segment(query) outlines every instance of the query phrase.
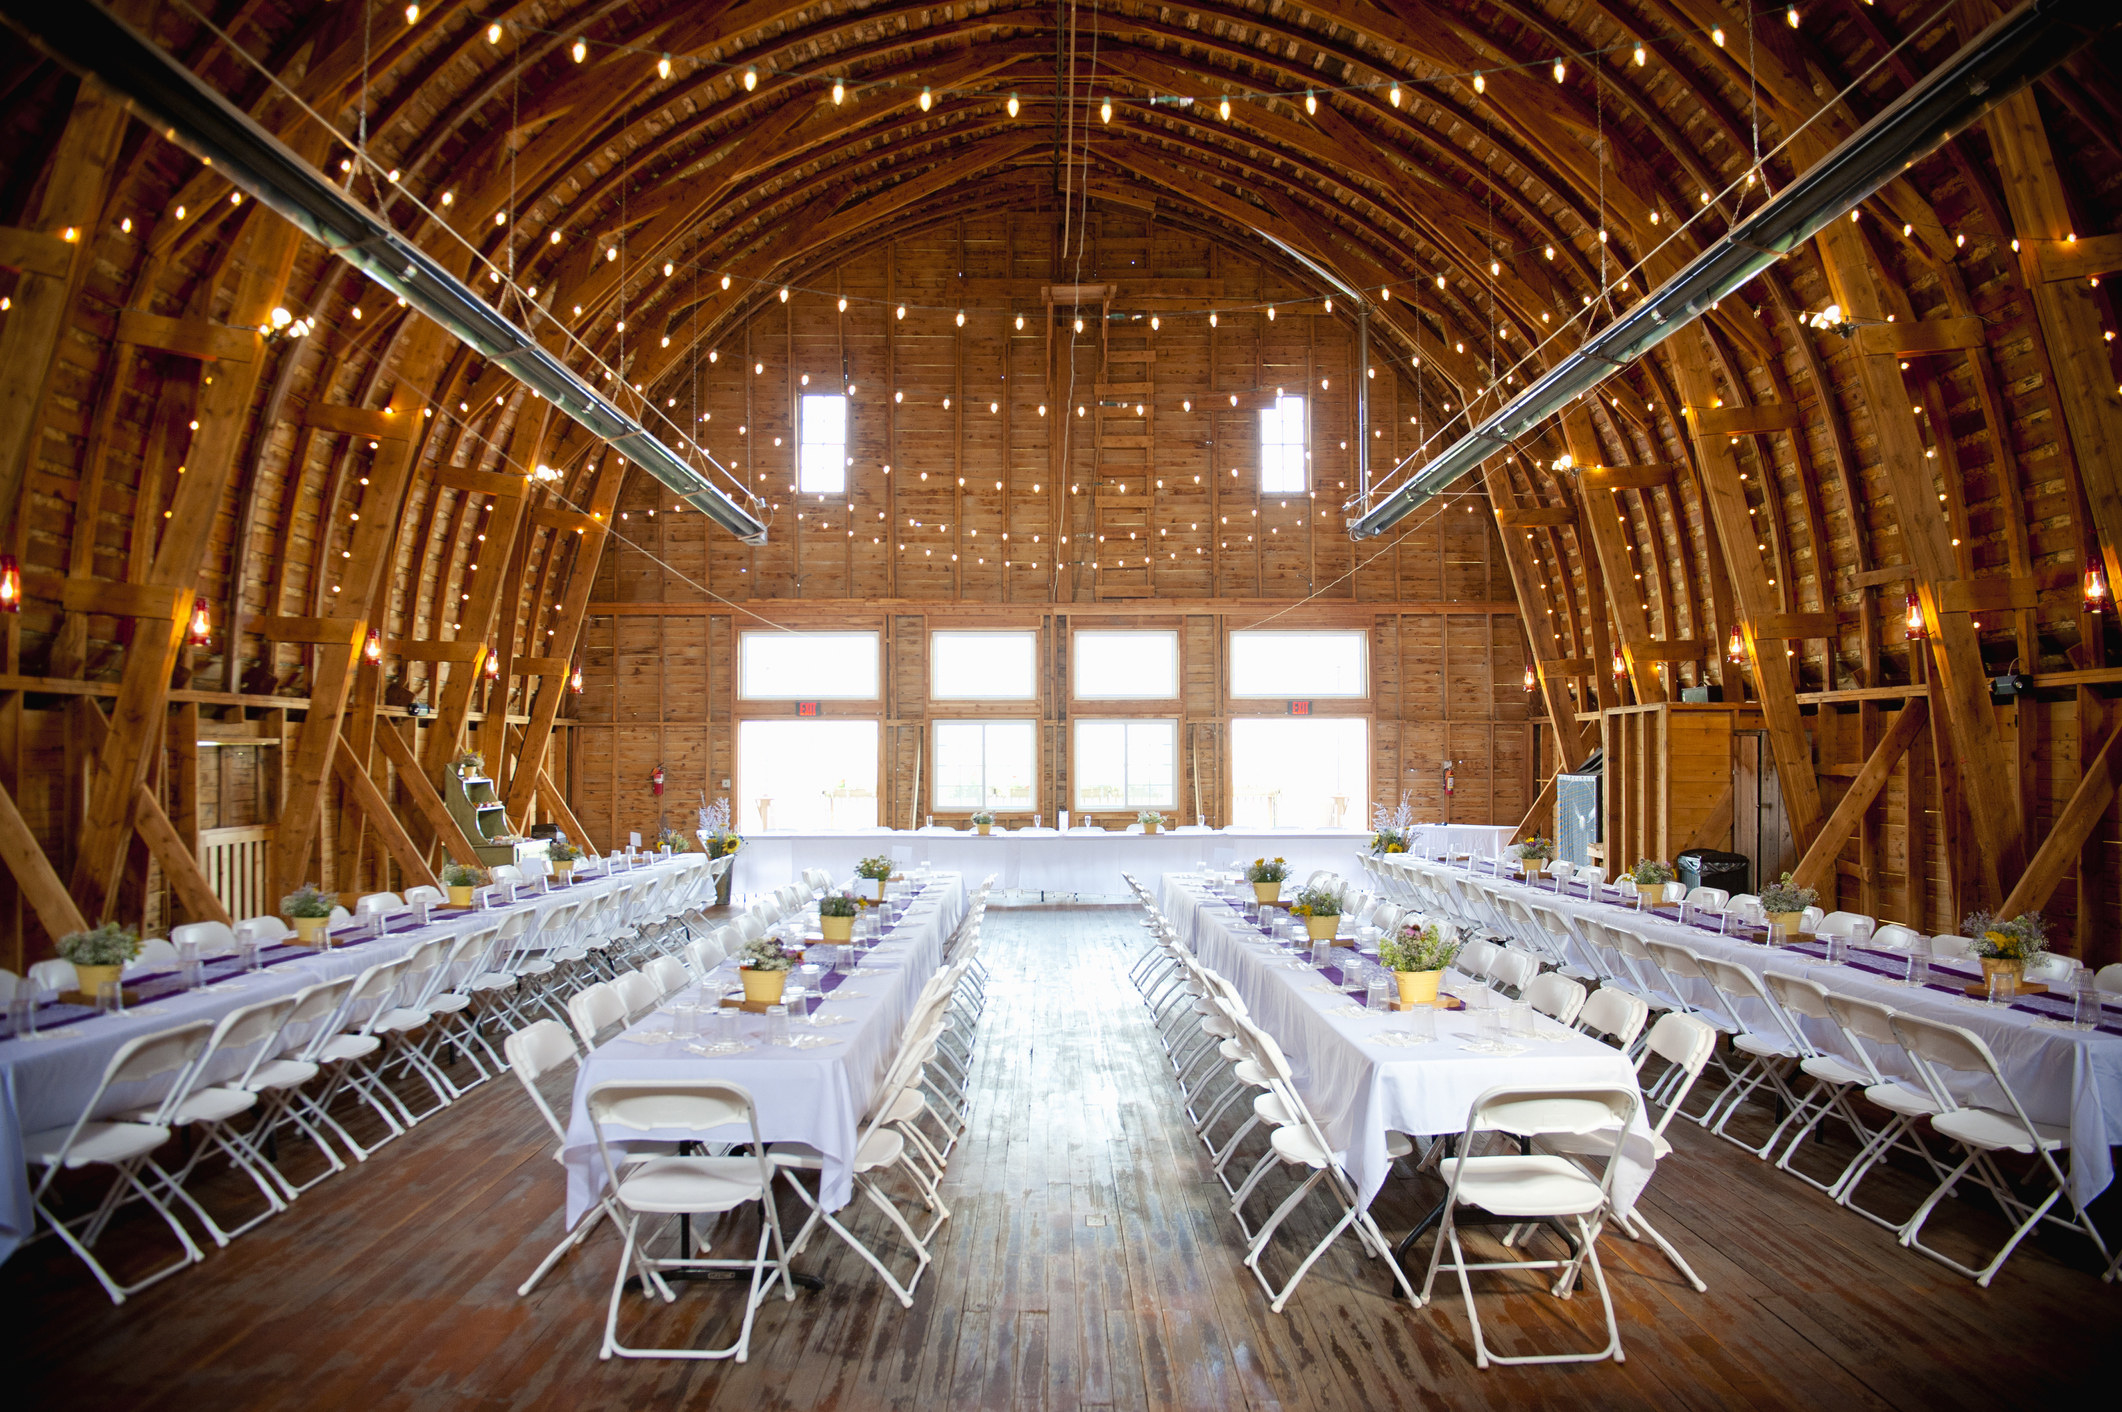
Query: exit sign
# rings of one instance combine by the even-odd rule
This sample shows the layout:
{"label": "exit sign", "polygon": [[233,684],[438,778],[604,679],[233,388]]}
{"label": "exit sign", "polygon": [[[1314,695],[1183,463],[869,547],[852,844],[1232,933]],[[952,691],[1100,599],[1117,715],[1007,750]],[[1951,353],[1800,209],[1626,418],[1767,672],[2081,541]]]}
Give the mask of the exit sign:
{"label": "exit sign", "polygon": [[1288,703],[1288,711],[1291,716],[1310,716],[1312,712],[1312,702],[1308,700],[1293,700]]}
{"label": "exit sign", "polygon": [[795,704],[797,717],[813,718],[819,716],[819,701],[800,701]]}

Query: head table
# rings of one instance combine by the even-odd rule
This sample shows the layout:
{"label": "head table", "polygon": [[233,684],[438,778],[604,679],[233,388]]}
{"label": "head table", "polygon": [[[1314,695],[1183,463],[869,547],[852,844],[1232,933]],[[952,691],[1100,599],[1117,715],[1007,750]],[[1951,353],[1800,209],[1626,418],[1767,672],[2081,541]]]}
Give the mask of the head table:
{"label": "head table", "polygon": [[[616,1037],[598,1046],[579,1066],[564,1156],[567,1174],[567,1224],[571,1229],[601,1196],[608,1181],[586,1106],[589,1092],[604,1082],[710,1079],[741,1085],[753,1095],[760,1133],[770,1143],[804,1143],[822,1155],[821,1204],[832,1211],[850,1201],[859,1124],[897,1048],[916,999],[942,961],[943,949],[969,905],[961,875],[941,872],[918,882],[907,909],[877,945],[861,953],[858,966],[844,976],[828,975],[822,1003],[811,1004],[813,1025],[791,1017],[789,1028],[807,1047],[786,1047],[764,1043],[765,1015],[739,1014],[742,1051],[726,1054],[695,1054],[674,1025],[673,1004],[712,1005],[738,978],[734,961],[725,961],[705,982],[688,986]],[[609,1142],[616,1153],[632,1144],[668,1144],[691,1134],[628,1133],[628,1143]],[[748,1130],[731,1129],[728,1140],[748,1139]]]}
{"label": "head table", "polygon": [[[243,973],[232,959],[208,963],[207,986],[189,991],[175,990],[115,1014],[97,1014],[46,1006],[47,1020],[33,1037],[0,1039],[0,1260],[10,1256],[32,1227],[31,1191],[21,1136],[72,1123],[93,1094],[111,1057],[129,1039],[201,1020],[217,1021],[231,1011],[404,957],[423,942],[464,933],[517,911],[537,912],[606,894],[624,882],[667,875],[700,862],[698,854],[674,859],[636,859],[579,865],[574,883],[511,904],[476,912],[443,911],[419,927],[410,912],[398,915],[382,935],[337,943],[327,950],[284,945],[265,948],[258,972]],[[151,1103],[168,1090],[166,1082],[107,1091],[98,1116]],[[228,1054],[205,1075],[210,1083],[237,1077],[253,1053]],[[128,974],[125,985],[150,994],[175,979],[155,973]]]}
{"label": "head table", "polygon": [[[1273,943],[1202,878],[1173,874],[1162,879],[1160,906],[1202,963],[1235,984],[1254,1023],[1272,1035],[1287,1057],[1298,1089],[1368,1205],[1392,1172],[1386,1134],[1453,1135],[1463,1132],[1474,1100],[1494,1087],[1605,1084],[1637,1091],[1635,1068],[1623,1052],[1537,1014],[1535,1036],[1513,1044],[1517,1053],[1476,1053],[1467,1048],[1476,1024],[1468,1011],[1438,1011],[1433,1041],[1406,1045],[1410,1022],[1404,1013],[1353,1009],[1359,1002],[1329,975]],[[1640,1109],[1620,1154],[1613,1199],[1625,1214],[1646,1185],[1655,1163],[1647,1123]]]}
{"label": "head table", "polygon": [[[1853,947],[1848,961],[1830,963],[1824,944],[1812,941],[1772,948],[1757,940],[1759,929],[1742,927],[1743,935],[1723,935],[1721,917],[1711,913],[1680,921],[1675,907],[1644,911],[1615,889],[1603,887],[1589,900],[1578,885],[1559,895],[1551,878],[1534,884],[1497,875],[1497,865],[1483,862],[1463,871],[1490,884],[1499,884],[1525,902],[1550,907],[1566,916],[1631,927],[1652,940],[1669,941],[1761,973],[1777,972],[1808,978],[1830,989],[1971,1030],[1987,1043],[2030,1118],[2069,1129],[2071,1194],[2085,1205],[2113,1181],[2112,1145],[2122,1141],[2122,1009],[2108,1004],[2097,1029],[2081,1032],[2070,1025],[2071,995],[2025,996],[2007,1007],[1966,995],[1965,986],[1981,976],[1977,961],[1932,958],[1929,983],[1908,983],[1908,952]],[[1960,1101],[1989,1105],[2003,1102],[1989,1079],[1947,1074]],[[1823,1051],[1853,1057],[1835,1026],[1796,1016],[1808,1040]],[[1699,980],[1682,981],[1680,999],[1718,1013],[1729,1013],[1730,1004]],[[1913,1069],[1898,1049],[1870,1048],[1882,1073],[1915,1081]],[[1738,1017],[1753,1026],[1774,1023],[1757,1001],[1748,1003]]]}
{"label": "head table", "polygon": [[[1187,826],[1147,835],[1132,823],[1125,830],[1096,828],[996,828],[988,836],[954,828],[748,834],[736,858],[734,887],[741,893],[775,887],[805,866],[822,866],[842,876],[862,857],[881,854],[904,864],[952,870],[976,876],[994,873],[1001,890],[1103,895],[1124,893],[1121,871],[1144,877],[1279,856],[1288,861],[1298,882],[1315,869],[1344,870],[1349,850],[1370,839],[1370,831],[1224,830]],[[1447,853],[1493,858],[1510,841],[1511,826],[1417,825],[1410,850],[1419,857]]]}

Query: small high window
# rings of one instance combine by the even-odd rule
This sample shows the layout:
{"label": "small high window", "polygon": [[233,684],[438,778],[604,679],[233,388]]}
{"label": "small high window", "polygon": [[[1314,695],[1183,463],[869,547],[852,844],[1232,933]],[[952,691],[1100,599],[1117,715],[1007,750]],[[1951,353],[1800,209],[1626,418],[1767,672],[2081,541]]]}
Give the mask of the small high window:
{"label": "small high window", "polygon": [[841,395],[807,394],[801,397],[797,485],[800,493],[821,494],[840,494],[846,492],[848,461],[847,397]]}
{"label": "small high window", "polygon": [[1303,397],[1279,396],[1274,407],[1262,410],[1260,414],[1261,492],[1265,494],[1302,494],[1308,490],[1306,407]]}

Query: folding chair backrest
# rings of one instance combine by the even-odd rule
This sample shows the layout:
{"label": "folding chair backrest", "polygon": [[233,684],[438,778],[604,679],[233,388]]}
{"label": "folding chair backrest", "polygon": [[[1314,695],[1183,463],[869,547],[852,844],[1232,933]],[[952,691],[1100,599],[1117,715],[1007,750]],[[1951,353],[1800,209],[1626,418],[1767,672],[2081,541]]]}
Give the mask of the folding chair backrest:
{"label": "folding chair backrest", "polygon": [[229,924],[213,920],[178,925],[171,930],[171,940],[174,944],[197,943],[201,955],[227,954],[235,949],[236,937]]}
{"label": "folding chair backrest", "polygon": [[1879,927],[1870,938],[1870,944],[1874,949],[1908,950],[1927,947],[1927,943],[1922,935],[1914,929],[1898,923],[1888,923]]}
{"label": "folding chair backrest", "polygon": [[1641,1103],[1635,1090],[1607,1085],[1530,1087],[1500,1086],[1481,1094],[1470,1107],[1467,1136],[1480,1132],[1499,1132],[1522,1137],[1556,1134],[1584,1135],[1611,1129],[1626,1129]]}
{"label": "folding chair backrest", "polygon": [[1683,1082],[1669,1094],[1665,1108],[1653,1125],[1653,1131],[1662,1134],[1673,1115],[1679,1111],[1689,1091],[1714,1052],[1718,1031],[1695,1016],[1668,1011],[1652,1028],[1645,1042],[1645,1057],[1654,1054],[1680,1069],[1685,1076]]}
{"label": "folding chair backrest", "polygon": [[130,1039],[113,1054],[89,1106],[83,1110],[82,1120],[89,1118],[105,1091],[117,1086],[149,1083],[172,1074],[179,1076],[158,1105],[155,1121],[162,1119],[163,1111],[183,1099],[186,1074],[205,1051],[214,1029],[213,1021],[201,1020]]}
{"label": "folding chair backrest", "polygon": [[1702,908],[1710,910],[1722,910],[1730,900],[1730,894],[1726,890],[1704,886],[1699,886],[1685,892],[1684,900],[1690,908]]}
{"label": "folding chair backrest", "polygon": [[1856,940],[1862,940],[1871,936],[1877,925],[1875,919],[1867,915],[1835,910],[1824,915],[1814,928],[1816,935],[1835,935]]}
{"label": "folding chair backrest", "polygon": [[1763,983],[1779,1005],[1789,1013],[1815,1019],[1832,1019],[1826,986],[1807,978],[1776,972],[1769,972],[1762,976]]}
{"label": "folding chair backrest", "polygon": [[625,1024],[627,1017],[626,1004],[610,982],[597,982],[570,996],[566,1003],[566,1009],[577,1034],[586,1048],[596,1048],[598,1035],[609,1026]]}
{"label": "folding chair backrest", "polygon": [[667,997],[681,990],[690,983],[690,977],[682,961],[675,957],[664,954],[653,959],[642,969],[658,987],[659,997]]}
{"label": "folding chair backrest", "polygon": [[754,1142],[758,1137],[750,1092],[741,1086],[713,1080],[686,1080],[655,1083],[612,1081],[598,1084],[587,1094],[586,1105],[591,1122],[600,1128],[610,1126],[638,1132],[675,1131],[701,1135],[738,1124],[750,1124]]}
{"label": "folding chair backrest", "polygon": [[403,895],[406,903],[412,905],[424,902],[432,906],[440,905],[446,902],[446,895],[440,887],[424,884],[420,884],[406,889]]}
{"label": "folding chair backrest", "polygon": [[661,993],[655,982],[641,970],[632,970],[619,974],[612,983],[619,999],[625,1008],[626,1018],[630,1022],[650,1012],[661,1002]]}
{"label": "folding chair backrest", "polygon": [[688,964],[695,977],[703,979],[724,960],[726,954],[712,936],[691,942],[686,949]]}
{"label": "folding chair backrest", "polygon": [[385,914],[401,910],[405,904],[396,892],[383,891],[364,895],[358,898],[354,908],[356,916],[364,916],[372,914]]}
{"label": "folding chair backrest", "polygon": [[1575,1021],[1586,1003],[1587,994],[1583,985],[1559,972],[1552,971],[1539,974],[1525,987],[1521,997],[1535,1009],[1566,1025]]}
{"label": "folding chair backrest", "polygon": [[1648,1005],[1643,999],[1610,985],[1594,991],[1586,1000],[1576,1019],[1578,1028],[1613,1039],[1623,1051],[1630,1047],[1641,1032],[1648,1016]]}
{"label": "folding chair backrest", "polygon": [[243,919],[237,922],[233,930],[237,939],[254,941],[261,945],[274,944],[290,935],[286,924],[277,916],[267,915]]}

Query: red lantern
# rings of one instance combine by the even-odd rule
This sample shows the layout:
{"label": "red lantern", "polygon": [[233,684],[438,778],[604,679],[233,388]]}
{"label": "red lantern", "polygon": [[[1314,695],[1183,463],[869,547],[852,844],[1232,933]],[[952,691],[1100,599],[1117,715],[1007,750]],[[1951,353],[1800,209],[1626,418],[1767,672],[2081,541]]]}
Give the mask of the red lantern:
{"label": "red lantern", "polygon": [[188,640],[192,647],[206,647],[210,641],[211,627],[209,605],[205,597],[196,597],[189,623]]}
{"label": "red lantern", "polygon": [[660,797],[664,791],[665,773],[663,768],[660,764],[655,767],[650,776],[650,782],[652,786],[652,791],[655,796]]}
{"label": "red lantern", "polygon": [[1907,594],[1906,605],[1905,636],[1909,641],[1927,637],[1927,628],[1922,607],[1917,594],[1912,591]]}
{"label": "red lantern", "polygon": [[1740,627],[1735,623],[1730,634],[1727,651],[1728,660],[1735,666],[1744,666],[1746,662],[1745,642]]}
{"label": "red lantern", "polygon": [[10,554],[0,554],[0,612],[19,613],[22,601],[22,586],[20,568],[16,557]]}
{"label": "red lantern", "polygon": [[1611,665],[1613,674],[1617,680],[1625,677],[1627,673],[1627,664],[1621,647],[1617,644],[1613,652]]}
{"label": "red lantern", "polygon": [[500,672],[498,653],[489,650],[485,655],[484,662],[484,674],[489,681],[497,680]]}
{"label": "red lantern", "polygon": [[383,655],[379,629],[371,628],[367,633],[363,648],[363,658],[371,665],[379,664]]}
{"label": "red lantern", "polygon": [[2097,614],[2103,611],[2107,594],[2104,578],[2098,564],[2089,564],[2085,572],[2084,587],[2085,611]]}
{"label": "red lantern", "polygon": [[569,689],[572,694],[583,694],[585,690],[584,678],[580,666],[576,664],[571,673],[569,679]]}
{"label": "red lantern", "polygon": [[1537,684],[1537,675],[1535,669],[1532,665],[1528,665],[1525,669],[1523,681],[1524,689],[1528,692],[1535,691]]}

